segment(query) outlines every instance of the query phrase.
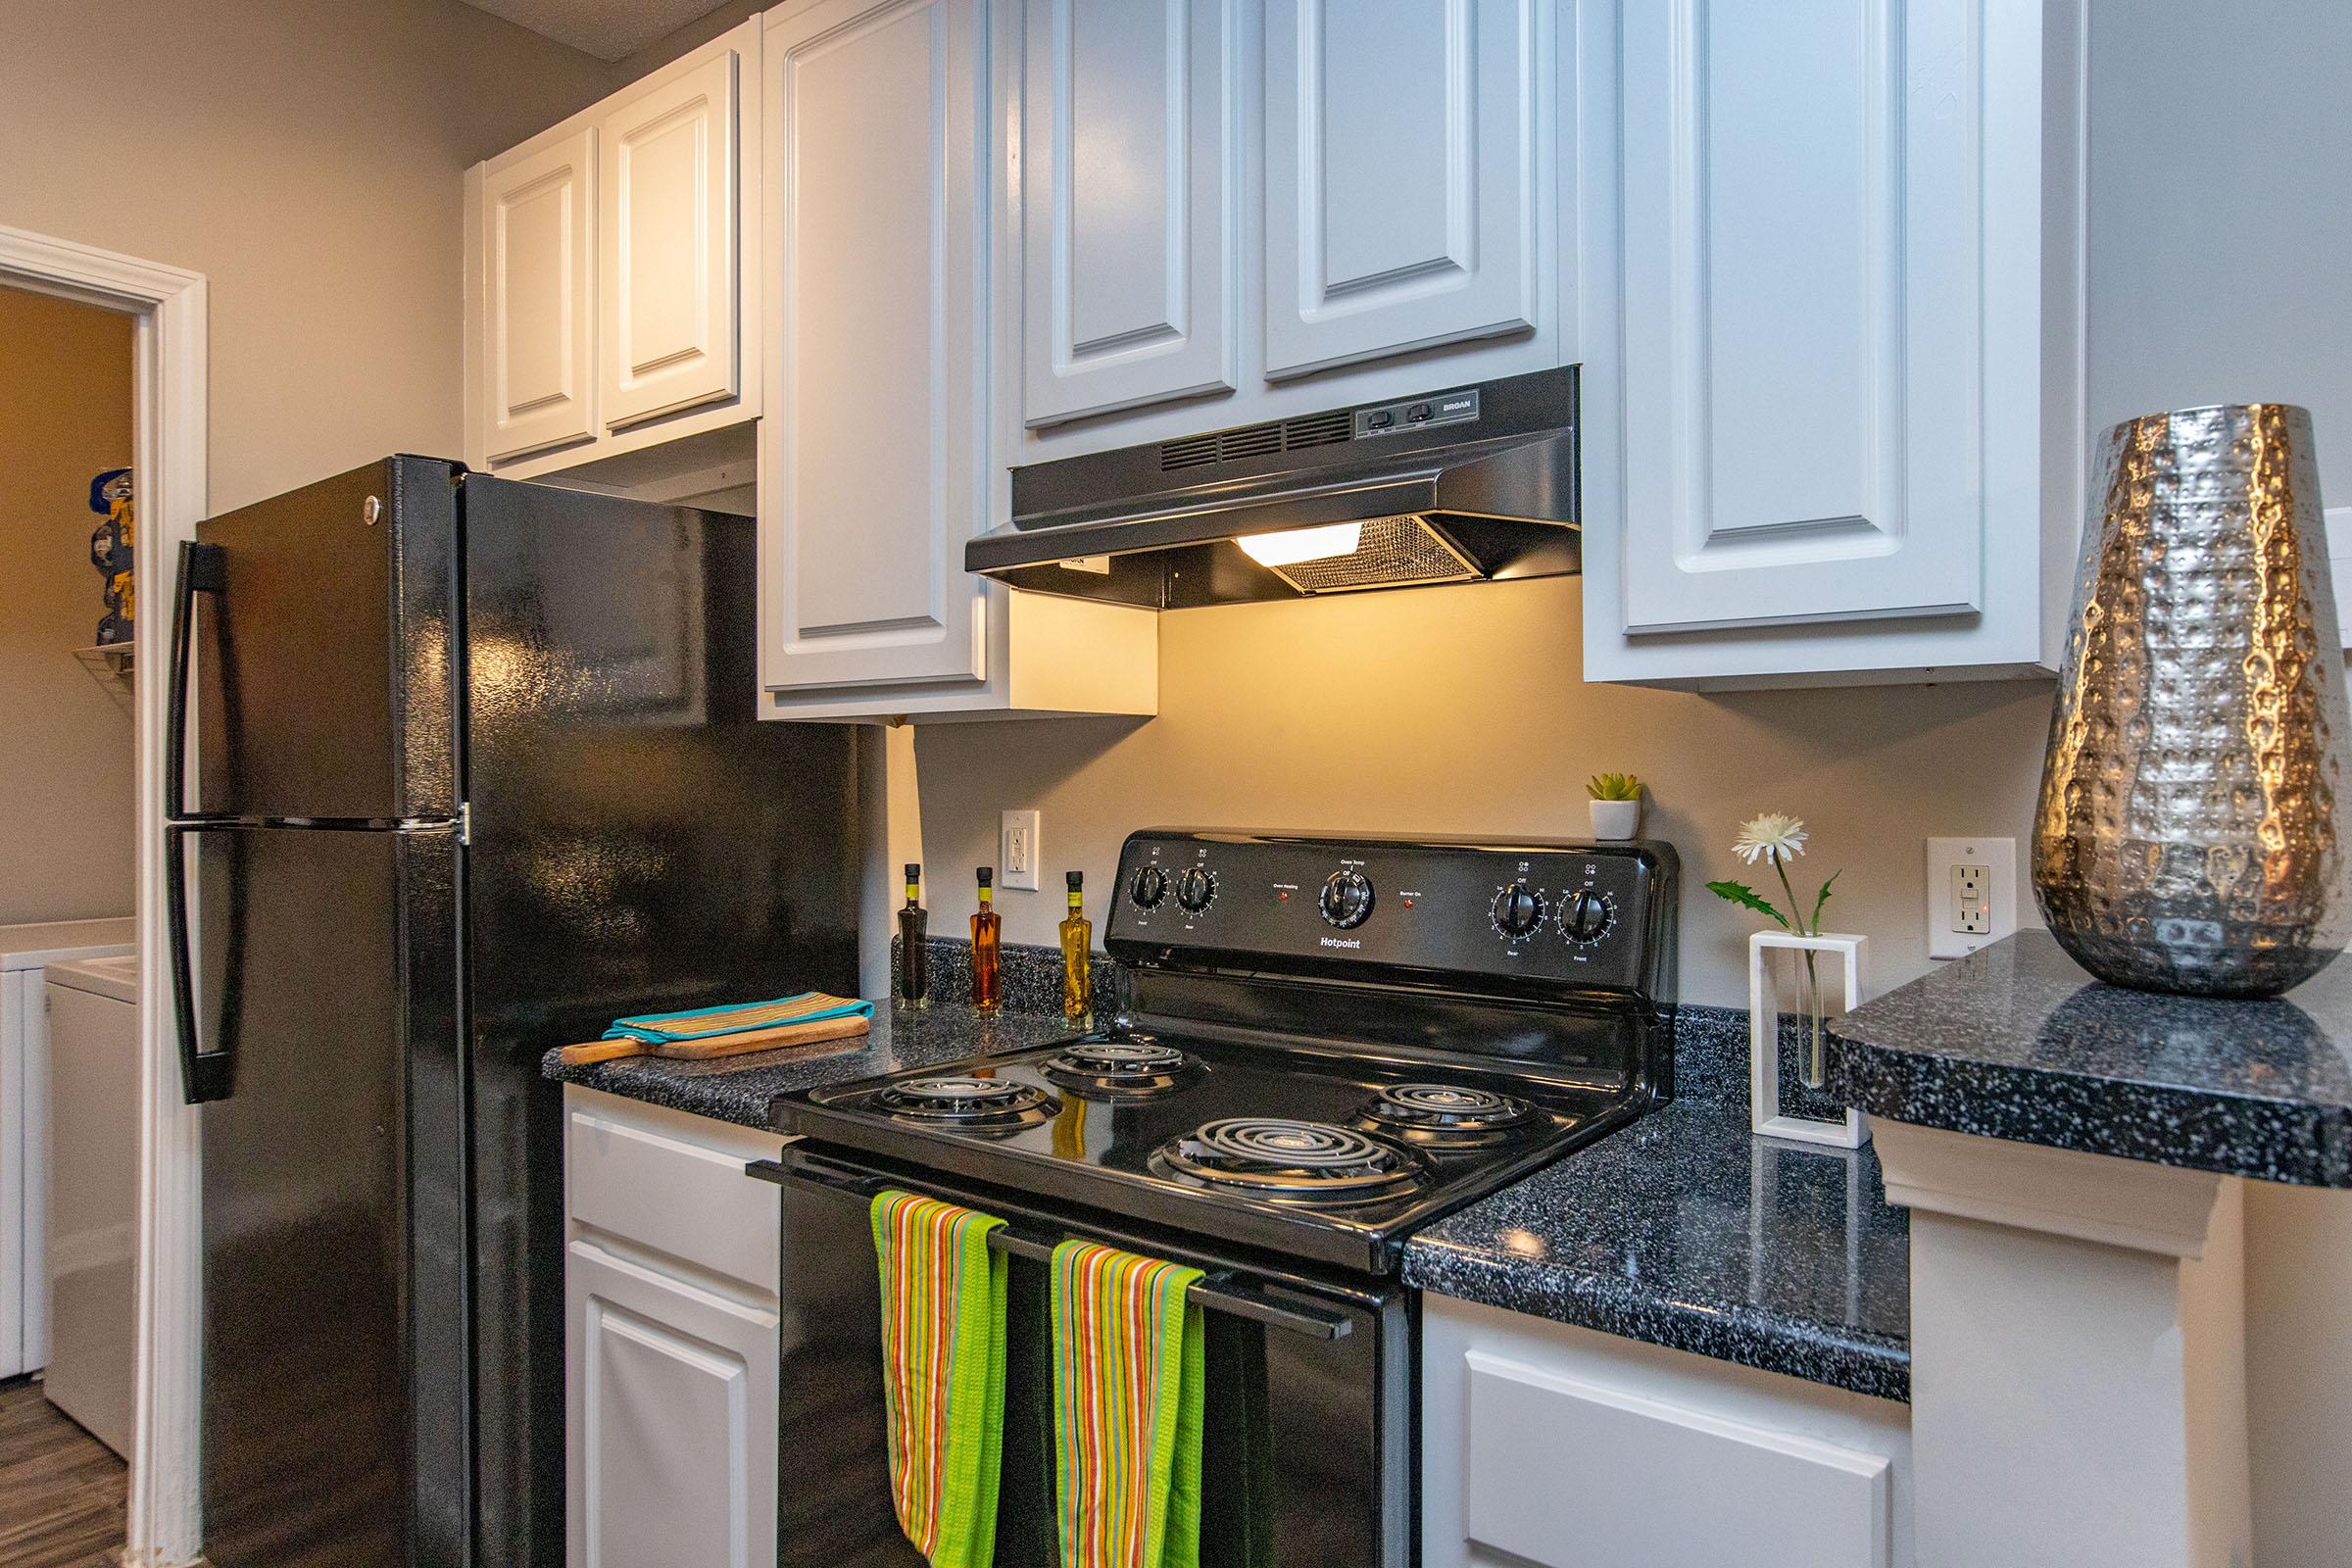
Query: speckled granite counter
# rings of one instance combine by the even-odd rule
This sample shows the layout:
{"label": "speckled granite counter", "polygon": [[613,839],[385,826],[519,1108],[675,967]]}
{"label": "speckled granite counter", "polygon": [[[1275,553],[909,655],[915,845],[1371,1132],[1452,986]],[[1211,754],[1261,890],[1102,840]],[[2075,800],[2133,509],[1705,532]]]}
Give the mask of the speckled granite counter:
{"label": "speckled granite counter", "polygon": [[1908,1399],[1908,1215],[1886,1205],[1875,1155],[1750,1137],[1745,1099],[1743,1015],[1713,1009],[1686,1009],[1678,1044],[1679,1099],[1640,1122],[1421,1232],[1406,1249],[1405,1277],[1425,1290],[1888,1398]]}
{"label": "speckled granite counter", "polygon": [[1932,1127],[2188,1168],[2312,1186],[2352,1187],[2352,960],[2340,960],[2278,999],[2247,1002],[2163,996],[2103,985],[2076,964],[2046,932],[2028,930],[1869,1003],[1838,1023],[1831,1086],[1846,1101],[1878,1116]]}
{"label": "speckled granite counter", "polygon": [[638,1057],[582,1066],[563,1066],[552,1052],[542,1061],[548,1077],[617,1095],[765,1130],[770,1100],[788,1091],[953,1060],[978,1054],[1016,1051],[1069,1036],[1074,1027],[1057,1013],[978,1013],[966,1004],[943,1002],[923,1009],[878,1004],[870,1032],[857,1049],[826,1054],[754,1053],[700,1061]]}

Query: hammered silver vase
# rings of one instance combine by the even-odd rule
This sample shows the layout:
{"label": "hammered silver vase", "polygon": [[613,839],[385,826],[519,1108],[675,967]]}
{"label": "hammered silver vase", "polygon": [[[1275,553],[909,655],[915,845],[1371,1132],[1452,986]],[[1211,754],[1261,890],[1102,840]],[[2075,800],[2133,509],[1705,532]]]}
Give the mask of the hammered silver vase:
{"label": "hammered silver vase", "polygon": [[2247,404],[2179,411],[2132,419],[2105,432],[2094,455],[2091,496],[2033,839],[2034,891],[2050,932],[2086,970],[2119,986],[2244,998],[2280,992],[2323,968],[2347,941],[2344,674],[2308,412],[2283,404]]}

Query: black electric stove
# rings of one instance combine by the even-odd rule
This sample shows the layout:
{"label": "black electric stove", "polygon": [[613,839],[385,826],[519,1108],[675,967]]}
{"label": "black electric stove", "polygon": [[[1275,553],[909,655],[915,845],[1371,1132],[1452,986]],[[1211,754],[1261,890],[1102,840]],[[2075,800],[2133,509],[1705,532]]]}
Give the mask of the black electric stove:
{"label": "black electric stove", "polygon": [[1106,935],[1126,994],[1107,1026],[1053,1046],[802,1092],[777,1101],[775,1126],[819,1144],[1249,1250],[1375,1274],[1394,1272],[1405,1239],[1417,1228],[1630,1121],[1664,1094],[1669,1055],[1662,994],[1671,963],[1675,859],[1663,845],[1493,844],[1150,830],[1128,840]]}
{"label": "black electric stove", "polygon": [[802,1139],[754,1169],[781,1185],[780,1298],[789,1335],[780,1375],[788,1462],[779,1474],[781,1568],[921,1568],[896,1524],[888,1483],[871,1203],[895,1187],[978,1208],[1001,1220],[988,1244],[1006,1254],[1005,1414],[995,1561],[1004,1568],[1056,1564],[1049,1258],[1064,1240],[1104,1242],[1196,1268],[1207,1369],[1200,1533],[1203,1568],[1280,1561],[1406,1568],[1418,1560],[1416,1295],[1396,1276],[1403,1244],[1417,1227],[1633,1120],[1666,1094],[1675,859],[1663,845],[1450,843],[1152,830],[1128,839],[1105,932],[1122,992],[1104,1027],[1053,1045],[782,1096],[773,1125]]}

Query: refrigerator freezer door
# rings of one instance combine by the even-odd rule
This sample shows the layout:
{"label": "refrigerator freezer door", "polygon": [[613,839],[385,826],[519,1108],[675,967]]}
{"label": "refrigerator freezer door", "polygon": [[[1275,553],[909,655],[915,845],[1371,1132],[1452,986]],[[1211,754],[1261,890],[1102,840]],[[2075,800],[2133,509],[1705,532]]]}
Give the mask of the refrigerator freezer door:
{"label": "refrigerator freezer door", "polygon": [[217,825],[180,834],[194,889],[203,1045],[233,1054],[229,1093],[202,1107],[203,1327],[202,1494],[208,1561],[220,1568],[461,1568],[468,1562],[466,1238],[458,927],[461,866],[454,833]]}
{"label": "refrigerator freezer door", "polygon": [[751,519],[469,476],[465,484],[470,838],[467,898],[475,1228],[480,1553],[483,1562],[539,1566],[563,1561],[564,1347],[561,1097],[538,1068],[547,1048],[597,1036],[613,1017],[815,990],[855,994],[858,889],[856,738],[850,727],[767,723],[756,719],[755,538]]}
{"label": "refrigerator freezer door", "polygon": [[438,460],[397,457],[208,520],[197,529],[202,544],[217,547],[217,586],[195,597],[196,690],[190,694],[199,799],[172,803],[172,809],[248,818],[393,820],[451,817],[460,798],[452,638],[458,588],[457,466]]}

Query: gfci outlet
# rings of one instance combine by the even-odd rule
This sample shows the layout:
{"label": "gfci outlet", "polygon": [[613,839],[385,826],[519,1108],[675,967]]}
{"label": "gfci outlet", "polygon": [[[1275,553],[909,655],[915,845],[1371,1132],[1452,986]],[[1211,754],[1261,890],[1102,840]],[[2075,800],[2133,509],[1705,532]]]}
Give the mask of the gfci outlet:
{"label": "gfci outlet", "polygon": [[1001,887],[1033,891],[1040,888],[1039,862],[1042,857],[1041,812],[1034,809],[1003,811],[1002,820],[998,880]]}
{"label": "gfci outlet", "polygon": [[1932,958],[1960,957],[2016,931],[2016,841],[2011,838],[1934,838],[1927,840],[1927,952]]}

